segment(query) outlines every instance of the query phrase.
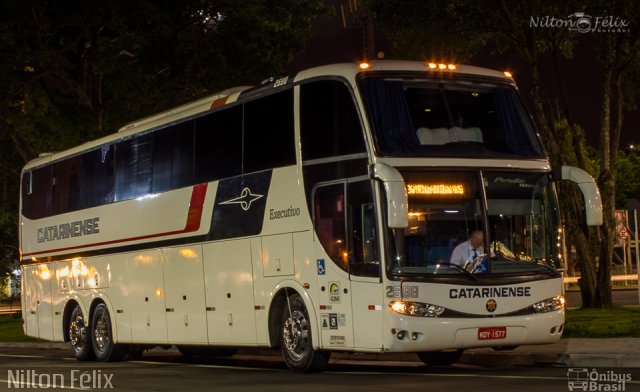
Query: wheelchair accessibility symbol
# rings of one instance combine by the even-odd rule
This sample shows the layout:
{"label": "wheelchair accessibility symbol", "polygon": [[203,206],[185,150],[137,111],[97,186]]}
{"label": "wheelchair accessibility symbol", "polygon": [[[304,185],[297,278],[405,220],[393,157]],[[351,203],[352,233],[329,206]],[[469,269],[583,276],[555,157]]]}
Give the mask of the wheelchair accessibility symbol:
{"label": "wheelchair accessibility symbol", "polygon": [[323,259],[317,259],[317,267],[318,275],[324,275],[326,274],[325,265],[325,260]]}

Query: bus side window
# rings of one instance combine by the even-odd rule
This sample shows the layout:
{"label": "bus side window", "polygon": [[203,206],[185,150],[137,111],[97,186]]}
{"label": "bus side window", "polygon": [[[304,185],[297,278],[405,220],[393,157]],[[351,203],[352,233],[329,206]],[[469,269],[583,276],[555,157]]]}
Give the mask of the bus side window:
{"label": "bus side window", "polygon": [[363,133],[358,113],[348,87],[342,82],[334,80],[321,80],[301,85],[300,105],[302,156],[303,160],[307,160],[366,152]]}
{"label": "bus side window", "polygon": [[24,216],[30,219],[37,219],[46,217],[51,215],[52,183],[53,177],[53,165],[49,165],[31,171],[31,192],[23,202],[23,212]]}
{"label": "bus side window", "polygon": [[79,196],[82,185],[80,182],[80,176],[81,160],[80,156],[77,156],[56,162],[53,166],[54,170],[53,191],[52,214],[61,214],[80,209],[80,200]]}
{"label": "bus side window", "polygon": [[317,236],[324,249],[335,264],[345,271],[348,271],[348,253],[346,245],[345,218],[345,188],[344,183],[335,184],[320,187],[315,191],[314,198],[314,225]]}
{"label": "bus side window", "polygon": [[83,188],[81,193],[82,203],[82,208],[89,208],[113,202],[114,196],[114,156],[113,145],[105,145],[100,148],[89,152],[82,155],[82,170],[81,181]]}
{"label": "bus side window", "polygon": [[194,121],[188,121],[179,123],[153,133],[153,142],[152,155],[153,165],[152,192],[157,193],[164,192],[188,186],[193,184],[193,175]]}
{"label": "bus side window", "polygon": [[293,115],[293,89],[287,90],[253,100],[244,104],[243,154],[243,174],[295,164],[294,120]]}
{"label": "bus side window", "polygon": [[126,200],[146,195],[151,193],[152,156],[151,141],[151,137],[149,134],[134,137],[120,142],[116,145],[116,201]]}
{"label": "bus side window", "polygon": [[195,120],[195,183],[197,184],[240,175],[242,163],[242,105],[232,107],[207,114]]}
{"label": "bus side window", "polygon": [[350,273],[357,276],[374,277],[380,277],[380,260],[378,252],[378,244],[376,230],[375,211],[373,203],[372,186],[371,181],[360,181],[348,184],[348,198],[347,196],[349,230],[348,245],[349,252]]}

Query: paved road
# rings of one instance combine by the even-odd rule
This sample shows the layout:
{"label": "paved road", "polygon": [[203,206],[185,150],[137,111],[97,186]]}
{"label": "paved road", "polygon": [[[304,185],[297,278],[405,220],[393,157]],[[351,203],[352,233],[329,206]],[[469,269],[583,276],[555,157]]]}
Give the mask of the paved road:
{"label": "paved road", "polygon": [[[637,289],[618,289],[613,291],[613,301],[614,305],[620,306],[639,305],[639,298]],[[581,300],[581,293],[578,291],[567,291],[565,294],[567,301],[567,307],[580,307],[582,303]]]}
{"label": "paved road", "polygon": [[[16,374],[24,376],[17,384],[24,389],[47,385],[49,377],[42,374],[61,374],[56,380],[64,379],[64,390],[88,390],[92,387],[111,387],[118,391],[251,391],[306,392],[319,391],[328,392],[363,391],[412,391],[506,391],[567,391],[567,368],[483,367],[458,365],[448,368],[429,368],[417,363],[398,362],[372,363],[349,361],[332,362],[325,373],[315,374],[295,374],[285,369],[282,363],[274,358],[251,356],[238,356],[228,359],[192,361],[176,355],[164,354],[145,354],[141,361],[113,363],[77,362],[64,350],[38,350],[35,355],[23,349],[2,348],[0,352],[0,391],[15,390]],[[630,374],[631,381],[626,383],[625,391],[640,391],[640,369],[603,369],[596,369],[603,374],[610,372]],[[29,384],[33,378],[37,384]]]}

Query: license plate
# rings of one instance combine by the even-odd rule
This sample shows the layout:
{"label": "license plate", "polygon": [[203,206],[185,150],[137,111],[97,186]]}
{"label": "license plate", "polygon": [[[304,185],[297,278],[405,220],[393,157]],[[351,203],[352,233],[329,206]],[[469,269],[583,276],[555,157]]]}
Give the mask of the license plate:
{"label": "license plate", "polygon": [[478,340],[491,340],[504,339],[506,338],[507,328],[505,327],[490,327],[486,328],[478,328]]}

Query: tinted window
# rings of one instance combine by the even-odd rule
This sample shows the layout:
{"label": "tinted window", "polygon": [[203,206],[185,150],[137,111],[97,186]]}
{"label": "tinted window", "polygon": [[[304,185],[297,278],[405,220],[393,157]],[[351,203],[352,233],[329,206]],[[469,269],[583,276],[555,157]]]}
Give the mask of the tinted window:
{"label": "tinted window", "polygon": [[81,187],[80,178],[81,159],[79,155],[71,158],[60,161],[54,164],[53,168],[54,172],[53,195],[52,206],[52,214],[60,214],[79,209],[80,207],[80,191]]}
{"label": "tinted window", "polygon": [[189,121],[184,123],[178,124],[172,126],[153,133],[153,142],[152,155],[153,165],[152,192],[157,193],[180,188],[193,184],[193,132],[194,121]]}
{"label": "tinted window", "polygon": [[244,104],[244,137],[243,141],[244,151],[243,159],[244,163],[244,173],[259,171],[271,168],[295,164],[295,153],[293,119],[293,90],[288,90],[274,94]]}
{"label": "tinted window", "polygon": [[125,200],[145,195],[151,193],[152,155],[151,135],[143,135],[119,142],[116,146],[116,200]]}
{"label": "tinted window", "polygon": [[240,175],[242,162],[242,106],[236,106],[231,108],[209,114],[196,119],[195,154],[195,182],[200,183]]}
{"label": "tinted window", "polygon": [[[23,203],[22,207],[24,216],[30,219],[38,219],[50,215],[50,211],[52,192],[52,172],[53,166],[48,166],[37,169],[31,171],[31,179],[28,172],[23,175],[23,191],[22,193]],[[31,194],[29,194],[29,187],[31,190]]]}
{"label": "tinted window", "polygon": [[424,156],[437,155],[441,156],[532,157],[542,157],[543,153],[538,138],[514,88],[507,85],[484,83],[472,83],[436,82],[426,79],[386,79],[366,78],[361,81],[361,89],[380,154],[398,156]]}
{"label": "tinted window", "polygon": [[328,255],[341,269],[347,271],[349,260],[346,238],[345,217],[345,204],[344,183],[334,185],[324,186],[317,189],[314,198],[314,221],[316,233],[320,242]]}
{"label": "tinted window", "polygon": [[347,210],[348,214],[349,230],[348,246],[350,269],[351,274],[362,276],[377,277],[380,275],[380,259],[378,254],[377,227],[376,229],[375,211],[373,203],[372,185],[370,181],[361,181],[348,184]]}
{"label": "tinted window", "polygon": [[366,152],[359,116],[348,88],[344,83],[337,81],[318,81],[305,84],[301,86],[301,99],[300,104],[302,155],[304,160],[363,152]]}
{"label": "tinted window", "polygon": [[89,208],[113,202],[114,198],[114,149],[113,145],[107,145],[82,155],[81,159],[82,163],[81,177],[82,189],[82,208]]}

